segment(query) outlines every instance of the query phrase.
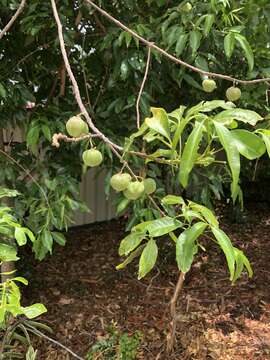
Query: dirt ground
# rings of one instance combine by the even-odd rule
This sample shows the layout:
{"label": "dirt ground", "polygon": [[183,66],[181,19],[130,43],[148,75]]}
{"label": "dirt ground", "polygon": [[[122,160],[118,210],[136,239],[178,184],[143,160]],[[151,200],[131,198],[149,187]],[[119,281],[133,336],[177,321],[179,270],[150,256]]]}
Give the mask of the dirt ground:
{"label": "dirt ground", "polygon": [[[254,277],[250,281],[245,274],[233,287],[229,282],[224,256],[209,241],[205,243],[209,251],[200,253],[192,270],[187,276],[184,288],[178,303],[179,320],[177,330],[177,342],[174,354],[166,357],[164,347],[169,320],[168,306],[178,275],[172,252],[168,250],[159,260],[158,265],[152,273],[143,281],[137,281],[135,264],[122,271],[114,270],[119,261],[117,251],[118,245],[124,233],[124,222],[114,221],[71,230],[68,235],[69,242],[65,248],[57,247],[53,256],[40,263],[36,262],[29,264],[28,277],[30,284],[25,292],[26,302],[43,302],[48,309],[48,313],[42,317],[42,321],[50,326],[54,332],[53,337],[83,357],[94,342],[105,333],[106,326],[112,321],[116,321],[121,329],[131,334],[138,330],[142,331],[144,336],[138,359],[175,359],[179,360],[192,359],[245,360],[258,359],[263,360],[270,359],[270,209],[266,207],[252,209],[251,205],[245,221],[239,224],[232,224],[222,216],[221,223],[236,244],[245,251],[251,261],[254,271]],[[53,360],[72,359],[64,351],[42,339],[38,344],[39,352],[38,360]],[[167,243],[170,241],[162,238],[161,242]]]}

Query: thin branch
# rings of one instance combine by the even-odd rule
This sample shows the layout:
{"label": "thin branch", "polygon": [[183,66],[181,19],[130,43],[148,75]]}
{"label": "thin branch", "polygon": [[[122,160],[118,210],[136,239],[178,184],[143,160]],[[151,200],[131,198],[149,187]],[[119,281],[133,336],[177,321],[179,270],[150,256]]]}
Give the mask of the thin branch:
{"label": "thin branch", "polygon": [[140,88],[136,104],[137,123],[137,127],[139,130],[140,126],[140,102],[143,91],[147,78],[149,70],[151,58],[151,46],[148,46],[148,52],[146,65],[144,77]]}
{"label": "thin branch", "polygon": [[155,50],[170,60],[187,68],[202,75],[203,75],[215,78],[219,78],[236,83],[247,85],[270,81],[270,78],[263,78],[251,80],[243,80],[232,77],[228,75],[217,73],[205,71],[192,65],[187,63],[180,59],[174,56],[163,49],[144,38],[115,18],[107,12],[94,3],[93,1],[89,0],[84,0],[88,3],[95,9],[112,22],[116,24],[116,25],[132,35],[132,36],[136,38],[145,45],[150,46]]}
{"label": "thin branch", "polygon": [[37,335],[46,339],[47,340],[60,347],[69,353],[74,357],[77,359],[81,360],[85,360],[84,359],[75,353],[64,345],[48,336],[43,333],[39,330],[35,328],[28,324],[27,325],[27,326],[29,329],[30,330]]}
{"label": "thin branch", "polygon": [[180,273],[179,278],[175,289],[174,294],[171,300],[170,308],[171,318],[172,318],[170,331],[169,332],[167,336],[167,352],[170,353],[173,349],[175,341],[176,326],[177,322],[176,310],[176,306],[179,295],[183,287],[184,282],[185,278],[185,273],[181,272]]}
{"label": "thin branch", "polygon": [[86,119],[89,126],[95,134],[99,136],[102,141],[103,141],[111,147],[114,147],[115,149],[122,150],[122,147],[114,143],[101,132],[94,124],[83,103],[80,92],[79,87],[72,70],[69,62],[64,40],[62,26],[57,9],[56,5],[55,0],[51,0],[51,3],[53,12],[57,26],[60,45],[61,50],[66,69],[73,87],[73,92],[81,112]]}
{"label": "thin branch", "polygon": [[74,143],[79,142],[83,140],[89,139],[95,137],[99,136],[97,135],[88,134],[77,138],[71,138],[61,133],[55,133],[52,138],[52,146],[59,148],[60,146],[60,141],[62,141]]}
{"label": "thin branch", "polygon": [[4,35],[9,31],[13,24],[22,12],[26,4],[26,0],[22,0],[17,10],[13,16],[8,23],[0,33],[0,41]]}

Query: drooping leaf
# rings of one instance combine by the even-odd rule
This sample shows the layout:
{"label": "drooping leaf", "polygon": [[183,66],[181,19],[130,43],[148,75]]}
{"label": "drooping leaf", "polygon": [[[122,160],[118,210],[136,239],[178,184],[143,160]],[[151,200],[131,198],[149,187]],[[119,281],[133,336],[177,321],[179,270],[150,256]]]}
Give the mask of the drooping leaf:
{"label": "drooping leaf", "polygon": [[202,34],[197,30],[192,30],[189,36],[189,41],[190,47],[192,51],[192,55],[193,57],[196,53],[200,45],[202,37]]}
{"label": "drooping leaf", "polygon": [[133,232],[132,232],[128,235],[121,241],[119,249],[119,255],[121,256],[125,255],[126,256],[136,248],[138,247],[144,238],[145,240],[145,233]]}
{"label": "drooping leaf", "polygon": [[207,224],[203,222],[198,222],[190,227],[190,228],[181,233],[177,240],[176,245],[176,258],[179,270],[185,273],[189,271],[193,262],[194,256],[197,250],[197,246],[195,242],[198,237],[203,233],[207,226]]}
{"label": "drooping leaf", "polygon": [[176,44],[175,51],[176,55],[179,56],[181,55],[186,46],[186,45],[188,38],[189,35],[187,34],[181,34],[178,39]]}
{"label": "drooping leaf", "polygon": [[146,124],[149,128],[162,135],[169,140],[170,140],[170,133],[168,116],[165,110],[161,108],[153,108],[152,106],[151,111],[154,117],[150,118],[146,118],[145,121]]}
{"label": "drooping leaf", "polygon": [[144,244],[140,246],[129,255],[125,260],[125,261],[118,265],[116,267],[117,270],[120,270],[124,268],[130,263],[137,257],[141,255],[142,252],[146,245]]}
{"label": "drooping leaf", "polygon": [[232,195],[233,201],[235,201],[237,197],[238,193],[239,185],[238,186],[240,171],[240,157],[239,152],[235,144],[232,136],[230,132],[226,127],[219,123],[215,122],[214,121],[215,128],[220,141],[226,153],[228,161],[232,176]]}
{"label": "drooping leaf", "polygon": [[253,133],[249,131],[242,129],[237,129],[235,130],[231,130],[230,132],[233,137],[236,146],[241,155],[245,156],[247,159],[252,160],[260,157],[265,153],[266,149],[266,148],[262,139]]}
{"label": "drooping leaf", "polygon": [[251,47],[249,43],[246,38],[242,35],[238,33],[234,33],[234,36],[236,40],[242,48],[243,50],[248,63],[249,69],[249,71],[252,71],[254,67],[254,55]]}
{"label": "drooping leaf", "polygon": [[212,231],[218,243],[225,255],[227,262],[230,274],[230,279],[232,282],[234,278],[235,268],[235,260],[234,249],[231,242],[229,238],[224,231],[219,228],[213,227],[212,226]]}
{"label": "drooping leaf", "polygon": [[236,108],[237,109],[226,110],[221,112],[214,117],[215,122],[221,122],[223,123],[230,122],[233,120],[239,121],[250,124],[250,125],[254,126],[258,123],[256,122],[263,120],[263,119],[259,114],[254,111],[244,109]]}
{"label": "drooping leaf", "polygon": [[138,279],[139,279],[143,278],[146,274],[150,272],[154,266],[156,262],[158,253],[158,248],[155,241],[152,239],[150,239],[144,249],[141,255],[139,263],[139,270]]}
{"label": "drooping leaf", "polygon": [[258,133],[260,133],[265,144],[269,158],[270,158],[270,130],[266,129],[260,129],[259,128]]}
{"label": "drooping leaf", "polygon": [[181,227],[182,223],[180,221],[170,217],[166,216],[159,219],[158,219],[148,222],[146,229],[150,237],[159,237],[169,233]]}
{"label": "drooping leaf", "polygon": [[230,32],[225,36],[224,41],[224,48],[226,56],[229,60],[231,58],[235,45],[235,39],[234,32]]}
{"label": "drooping leaf", "polygon": [[19,259],[17,256],[17,249],[12,246],[2,243],[0,243],[0,259],[1,263],[3,261],[7,262],[11,261],[15,261]]}
{"label": "drooping leaf", "polygon": [[182,185],[185,189],[186,185],[187,187],[189,175],[193,167],[197,157],[197,154],[200,143],[202,139],[203,133],[204,123],[202,122],[196,122],[194,128],[188,138],[184,148],[181,160],[181,162],[179,174],[179,180]]}
{"label": "drooping leaf", "polygon": [[19,246],[22,246],[26,244],[27,243],[27,239],[24,231],[21,227],[16,227],[15,230],[14,235],[17,242]]}
{"label": "drooping leaf", "polygon": [[181,205],[185,204],[185,203],[182,197],[181,196],[171,195],[167,195],[162,199],[162,203],[168,205],[176,205],[181,204]]}
{"label": "drooping leaf", "polygon": [[217,227],[219,226],[219,223],[217,219],[213,213],[210,209],[202,205],[192,202],[190,202],[190,205],[192,209],[199,212],[210,225]]}
{"label": "drooping leaf", "polygon": [[204,36],[207,37],[210,32],[215,20],[215,15],[213,14],[207,14],[205,18],[204,26],[203,31]]}

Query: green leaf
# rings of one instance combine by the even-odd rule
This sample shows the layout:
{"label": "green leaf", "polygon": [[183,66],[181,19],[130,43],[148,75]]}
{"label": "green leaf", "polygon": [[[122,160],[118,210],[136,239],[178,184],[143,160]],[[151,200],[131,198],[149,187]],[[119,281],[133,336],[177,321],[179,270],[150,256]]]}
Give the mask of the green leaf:
{"label": "green leaf", "polygon": [[27,239],[24,231],[23,228],[19,227],[16,227],[15,230],[14,235],[17,242],[19,246],[22,246],[26,244],[27,243]]}
{"label": "green leaf", "polygon": [[235,130],[231,130],[230,132],[233,137],[234,142],[240,154],[250,160],[253,160],[260,157],[265,153],[266,149],[266,148],[262,139],[253,133],[249,131],[241,129],[237,129]]}
{"label": "green leaf", "polygon": [[162,200],[162,203],[166,205],[179,205],[177,204],[185,205],[185,203],[182,197],[173,195],[169,195],[165,196]]}
{"label": "green leaf", "polygon": [[231,282],[234,278],[235,268],[235,262],[234,249],[231,242],[229,238],[221,229],[214,227],[212,227],[212,231],[219,245],[224,253],[226,257],[227,262],[230,274],[230,278]]}
{"label": "green leaf", "polygon": [[126,256],[136,248],[138,247],[144,238],[145,240],[145,233],[132,232],[121,241],[119,249],[119,255],[121,256],[125,255]]}
{"label": "green leaf", "polygon": [[204,36],[206,37],[208,36],[210,32],[212,27],[215,20],[215,15],[213,14],[207,14],[205,18],[205,20],[203,32]]}
{"label": "green leaf", "polygon": [[269,158],[270,156],[270,130],[266,129],[260,129],[256,131],[259,133],[260,133],[265,144]]}
{"label": "green leaf", "polygon": [[183,78],[187,83],[188,84],[193,87],[199,90],[202,90],[202,88],[201,84],[196,81],[192,76],[188,74],[185,74],[184,73]]}
{"label": "green leaf", "polygon": [[28,282],[25,278],[21,277],[16,277],[11,279],[13,280],[11,281],[17,281],[25,285],[28,285]]}
{"label": "green leaf", "polygon": [[139,273],[138,278],[139,280],[145,276],[145,275],[151,271],[154,266],[156,262],[158,253],[158,249],[156,243],[152,238],[151,240],[149,240],[142,253],[140,258],[139,265]]}
{"label": "green leaf", "polygon": [[117,206],[116,213],[118,215],[120,214],[126,209],[130,202],[130,200],[126,198],[123,198]]}
{"label": "green leaf", "polygon": [[226,102],[222,100],[211,100],[213,101],[208,101],[200,103],[201,105],[199,109],[198,108],[199,112],[210,112],[220,107],[221,108],[228,110],[233,109],[231,108],[236,106],[235,105],[229,102]]}
{"label": "green leaf", "polygon": [[18,191],[14,190],[7,189],[2,187],[0,187],[0,198],[7,197],[15,197],[19,195],[21,194]]}
{"label": "green leaf", "polygon": [[234,33],[234,36],[236,40],[242,48],[245,54],[245,56],[247,60],[249,68],[249,71],[252,71],[254,67],[254,55],[250,45],[246,38],[242,35],[238,33]]}
{"label": "green leaf", "polygon": [[159,219],[154,220],[145,222],[138,225],[133,228],[132,231],[143,231],[148,232],[150,237],[159,237],[169,233],[181,227],[183,224],[179,221],[173,218],[166,216]]}
{"label": "green leaf", "polygon": [[177,240],[176,245],[176,258],[179,270],[185,273],[189,271],[193,262],[194,256],[197,250],[197,246],[195,243],[196,239],[202,234],[207,226],[207,224],[202,222],[198,222],[190,227],[190,228],[181,233]]}
{"label": "green leaf", "polygon": [[131,253],[125,261],[117,266],[116,267],[117,270],[120,270],[124,268],[130,263],[137,257],[140,256],[142,252],[146,245],[144,244],[140,246],[137,249]]}
{"label": "green leaf", "polygon": [[199,204],[193,203],[195,202],[190,202],[190,205],[192,209],[199,212],[209,224],[215,227],[218,227],[219,225],[219,223],[217,219],[211,210],[204,206]]}
{"label": "green leaf", "polygon": [[230,32],[225,36],[224,41],[224,48],[226,57],[229,59],[231,58],[235,45],[235,39],[234,32]]}
{"label": "green leaf", "polygon": [[55,242],[59,244],[61,246],[65,246],[66,242],[66,238],[65,237],[62,233],[58,232],[51,232],[51,234]]}
{"label": "green leaf", "polygon": [[45,306],[43,304],[37,303],[38,304],[30,305],[32,306],[21,308],[23,309],[23,313],[27,318],[31,319],[41,315],[42,314],[46,312],[47,312],[47,310]]}
{"label": "green leaf", "polygon": [[204,124],[205,123],[201,122],[200,123],[196,122],[193,130],[189,136],[188,138],[182,154],[180,169],[179,174],[179,180],[182,185],[185,189],[186,185],[187,187],[189,175],[193,167],[197,157],[197,153],[203,134]]}
{"label": "green leaf", "polygon": [[151,107],[151,111],[153,115],[153,117],[151,118],[147,118],[146,117],[145,122],[149,128],[162,135],[168,139],[170,140],[170,133],[168,116],[165,110],[161,108],[155,108]]}
{"label": "green leaf", "polygon": [[178,39],[176,44],[175,51],[176,55],[179,56],[181,55],[186,46],[187,41],[189,36],[188,34],[181,34]]}
{"label": "green leaf", "polygon": [[196,53],[200,45],[200,44],[202,37],[201,33],[197,30],[192,30],[194,31],[191,31],[189,39],[189,43],[192,50],[192,56],[195,56]]}
{"label": "green leaf", "polygon": [[40,127],[38,126],[34,126],[30,128],[27,134],[26,140],[27,144],[30,148],[32,148],[36,145],[38,144],[40,131]]}
{"label": "green leaf", "polygon": [[235,144],[232,136],[230,132],[226,127],[221,124],[214,122],[214,125],[217,132],[217,134],[222,145],[226,153],[232,176],[232,195],[233,201],[235,201],[237,197],[239,188],[238,181],[239,183],[240,167],[240,157],[239,152]]}
{"label": "green leaf", "polygon": [[44,230],[41,235],[41,241],[43,246],[51,253],[52,253],[53,238],[51,232],[47,230]]}
{"label": "green leaf", "polygon": [[235,120],[250,124],[250,125],[254,126],[258,123],[256,122],[263,120],[263,118],[257,113],[253,111],[244,109],[236,108],[237,109],[226,110],[221,112],[214,117],[214,121],[225,123],[226,122],[232,122],[232,120]]}
{"label": "green leaf", "polygon": [[19,259],[17,256],[17,252],[16,248],[15,248],[11,246],[6,244],[0,243],[0,261],[3,262],[3,261],[7,262],[11,261],[15,261]]}

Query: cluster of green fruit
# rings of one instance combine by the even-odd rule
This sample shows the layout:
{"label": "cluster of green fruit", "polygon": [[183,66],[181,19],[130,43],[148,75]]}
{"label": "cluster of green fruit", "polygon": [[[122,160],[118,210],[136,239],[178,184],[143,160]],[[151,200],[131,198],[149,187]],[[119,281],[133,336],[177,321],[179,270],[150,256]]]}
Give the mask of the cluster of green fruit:
{"label": "cluster of green fruit", "polygon": [[[229,87],[226,92],[226,96],[229,101],[234,102],[240,99],[241,95],[241,91],[238,87],[232,86],[233,87]],[[203,90],[208,93],[210,93],[214,91],[217,87],[216,82],[212,79],[204,79],[202,83]]]}
{"label": "cluster of green fruit", "polygon": [[[89,133],[89,129],[87,123],[84,121],[82,119],[79,115],[71,117],[67,122],[66,125],[66,129],[69,135],[73,137],[73,138],[77,138],[87,134]],[[102,163],[103,159],[102,153],[98,150],[94,148],[87,150],[83,152],[82,157],[84,164],[90,167],[94,167],[98,166]]]}
{"label": "cluster of green fruit", "polygon": [[111,187],[116,191],[119,192],[123,191],[124,196],[128,199],[131,200],[136,200],[138,199],[145,194],[149,195],[156,191],[156,183],[154,179],[150,178],[143,179],[142,181],[137,180],[133,182],[131,176],[127,173],[117,173],[111,177],[110,182]]}

